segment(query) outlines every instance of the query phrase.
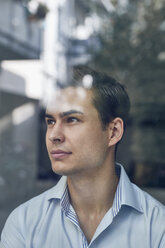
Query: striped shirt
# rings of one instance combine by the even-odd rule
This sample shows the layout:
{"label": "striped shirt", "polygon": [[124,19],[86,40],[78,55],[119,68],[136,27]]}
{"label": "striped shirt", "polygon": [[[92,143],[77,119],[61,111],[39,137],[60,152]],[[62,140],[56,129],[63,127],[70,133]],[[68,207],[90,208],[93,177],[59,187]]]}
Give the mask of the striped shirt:
{"label": "striped shirt", "polygon": [[96,231],[90,243],[88,244],[87,240],[80,227],[78,219],[74,210],[70,203],[66,177],[62,177],[56,186],[16,208],[9,217],[2,232],[0,247],[9,248],[117,248],[135,248],[139,247],[148,248],[165,248],[165,208],[163,205],[131,183],[125,172],[124,168],[120,165],[116,164],[117,173],[120,178],[112,206],[103,218],[96,230]]}

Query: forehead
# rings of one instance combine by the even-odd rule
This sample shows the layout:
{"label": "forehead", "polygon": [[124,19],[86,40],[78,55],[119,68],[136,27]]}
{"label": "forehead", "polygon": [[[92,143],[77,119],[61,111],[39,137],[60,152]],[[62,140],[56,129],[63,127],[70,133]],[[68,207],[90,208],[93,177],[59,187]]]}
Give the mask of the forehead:
{"label": "forehead", "polygon": [[48,112],[56,113],[57,112],[62,112],[67,111],[71,109],[75,109],[80,111],[84,111],[86,109],[94,109],[94,107],[92,104],[92,91],[90,90],[85,89],[81,87],[68,87],[64,89],[58,89],[53,92],[52,93],[48,100],[46,109],[47,109]]}

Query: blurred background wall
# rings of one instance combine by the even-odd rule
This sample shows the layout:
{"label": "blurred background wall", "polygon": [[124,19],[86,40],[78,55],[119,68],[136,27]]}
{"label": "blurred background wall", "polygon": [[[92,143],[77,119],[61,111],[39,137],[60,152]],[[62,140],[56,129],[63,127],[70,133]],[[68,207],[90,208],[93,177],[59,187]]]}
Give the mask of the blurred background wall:
{"label": "blurred background wall", "polygon": [[164,94],[165,90],[165,4],[163,0],[154,1],[154,0],[135,1],[123,0],[60,0],[0,0],[0,7],[0,196],[0,231],[8,215],[15,207],[55,184],[59,178],[51,172],[51,168],[45,147],[45,127],[43,117],[44,103],[54,89],[57,82],[65,84],[77,67],[87,65],[93,68],[107,73],[122,82],[126,87],[131,99],[132,107],[127,130],[118,152],[117,160],[124,165],[132,181],[149,192],[161,202],[165,203],[165,100]]}

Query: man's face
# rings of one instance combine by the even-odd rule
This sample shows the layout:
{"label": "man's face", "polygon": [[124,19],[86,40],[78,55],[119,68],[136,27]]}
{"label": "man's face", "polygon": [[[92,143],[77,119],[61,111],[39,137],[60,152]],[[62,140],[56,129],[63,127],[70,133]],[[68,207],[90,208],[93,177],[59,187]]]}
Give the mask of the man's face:
{"label": "man's face", "polygon": [[53,171],[58,174],[63,175],[74,175],[78,173],[88,173],[100,168],[105,161],[108,151],[108,130],[103,130],[97,111],[92,104],[92,92],[79,87],[79,88],[68,87],[68,88],[61,90],[49,103],[47,107],[46,114],[47,131],[46,134],[46,143],[48,152],[51,162]]}

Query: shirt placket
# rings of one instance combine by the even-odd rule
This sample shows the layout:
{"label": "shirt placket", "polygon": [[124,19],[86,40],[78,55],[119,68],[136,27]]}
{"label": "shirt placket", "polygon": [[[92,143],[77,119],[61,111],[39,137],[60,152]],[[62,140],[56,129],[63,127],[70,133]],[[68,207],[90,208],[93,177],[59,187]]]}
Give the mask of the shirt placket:
{"label": "shirt placket", "polygon": [[81,233],[82,237],[82,247],[84,248],[88,248],[88,243],[86,238],[79,224],[79,222],[76,214],[73,208],[70,203],[69,198],[67,187],[66,188],[63,195],[61,203],[63,211],[64,211],[65,215],[73,224],[77,226]]}
{"label": "shirt placket", "polygon": [[72,211],[74,210],[69,209],[66,213],[66,217],[75,225],[77,226],[81,233],[82,237],[82,247],[84,248],[88,248],[88,243],[86,238],[82,230],[81,229],[80,224],[79,226],[79,222],[77,216],[75,212]]}

